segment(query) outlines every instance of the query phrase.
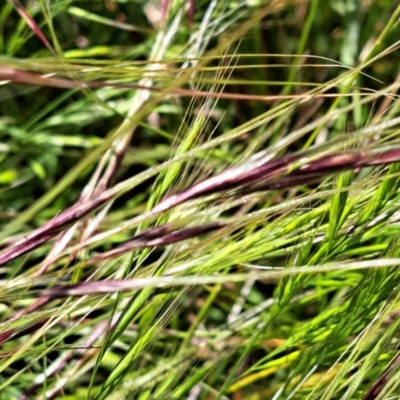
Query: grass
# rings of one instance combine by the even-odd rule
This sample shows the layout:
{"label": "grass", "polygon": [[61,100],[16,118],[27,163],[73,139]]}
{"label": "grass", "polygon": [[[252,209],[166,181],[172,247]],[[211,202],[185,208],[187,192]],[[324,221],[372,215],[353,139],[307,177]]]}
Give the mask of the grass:
{"label": "grass", "polygon": [[0,269],[0,399],[255,399],[396,399],[399,392],[399,227],[399,159],[398,46],[400,7],[389,1],[324,2],[320,1],[127,1],[81,2],[70,0],[24,2],[10,1],[0,5]]}

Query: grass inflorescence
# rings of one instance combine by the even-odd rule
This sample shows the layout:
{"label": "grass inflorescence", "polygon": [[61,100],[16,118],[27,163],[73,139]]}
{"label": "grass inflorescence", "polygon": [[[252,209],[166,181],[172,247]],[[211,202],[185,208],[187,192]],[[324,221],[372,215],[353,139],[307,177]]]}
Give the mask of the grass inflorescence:
{"label": "grass inflorescence", "polygon": [[400,84],[398,65],[400,7],[392,2],[350,1],[346,2],[296,1],[155,1],[101,2],[53,1],[21,2],[11,0],[0,6],[0,323],[0,391],[2,399],[269,399],[395,399],[398,393],[399,273],[400,142],[397,137],[400,122],[397,95]]}

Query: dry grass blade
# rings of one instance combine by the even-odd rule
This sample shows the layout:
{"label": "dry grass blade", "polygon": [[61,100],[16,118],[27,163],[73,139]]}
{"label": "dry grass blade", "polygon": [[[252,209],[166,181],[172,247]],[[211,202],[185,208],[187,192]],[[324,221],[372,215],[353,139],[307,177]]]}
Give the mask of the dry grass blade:
{"label": "dry grass blade", "polygon": [[101,261],[108,258],[112,258],[119,255],[136,250],[146,248],[152,248],[160,246],[165,246],[174,243],[184,241],[224,227],[228,224],[221,222],[212,222],[203,225],[180,229],[176,231],[173,231],[168,224],[144,232],[138,235],[131,240],[124,243],[112,250],[94,257],[94,262]]}
{"label": "dry grass blade", "polygon": [[375,400],[383,391],[389,379],[388,375],[392,372],[392,370],[396,368],[396,367],[400,361],[400,355],[399,355],[393,360],[392,360],[389,366],[385,372],[382,375],[372,386],[368,392],[363,398],[363,400]]}
{"label": "dry grass blade", "polygon": [[[400,161],[400,150],[381,151],[376,150],[372,152],[353,152],[340,154],[328,155],[309,161],[304,153],[288,156],[265,162],[258,162],[255,166],[235,167],[228,169],[220,174],[200,182],[183,191],[166,198],[154,207],[148,214],[158,214],[191,200],[233,189],[238,189],[247,194],[255,191],[294,187],[299,184],[304,185],[310,184],[334,173],[371,166],[384,165]],[[0,254],[0,266],[35,249],[52,238],[69,225],[77,221],[111,199],[109,192],[105,191],[95,198],[76,205],[66,210],[43,226],[6,247]],[[187,228],[177,232],[172,232],[167,224],[142,233],[111,251],[95,258],[95,261],[111,257],[141,248],[161,246],[195,237],[203,233],[223,227],[223,223],[215,222],[207,225]],[[299,165],[294,164],[299,161]]]}
{"label": "dry grass blade", "polygon": [[35,34],[38,37],[51,53],[55,53],[51,45],[36,22],[35,21],[29,14],[27,11],[18,0],[10,0],[11,4],[14,6],[17,11],[26,22]]}
{"label": "dry grass blade", "polygon": [[[400,150],[389,150],[375,153],[361,152],[352,152],[340,154],[326,155],[319,159],[307,161],[307,154],[300,154],[284,157],[263,163],[258,162],[254,167],[234,167],[218,175],[198,183],[183,191],[165,199],[152,209],[151,213],[160,213],[187,201],[207,195],[214,194],[233,189],[244,189],[246,193],[250,193],[251,189],[245,189],[246,187],[259,182],[263,188],[288,187],[295,184],[307,184],[331,174],[343,171],[371,166],[388,164],[400,161]],[[293,164],[299,160],[300,166]]]}
{"label": "dry grass blade", "polygon": [[42,244],[55,237],[61,231],[99,207],[110,199],[109,194],[103,194],[84,203],[79,203],[66,210],[39,228],[19,239],[14,243],[9,244],[6,248],[1,251],[0,256],[0,266],[28,252],[37,248]]}

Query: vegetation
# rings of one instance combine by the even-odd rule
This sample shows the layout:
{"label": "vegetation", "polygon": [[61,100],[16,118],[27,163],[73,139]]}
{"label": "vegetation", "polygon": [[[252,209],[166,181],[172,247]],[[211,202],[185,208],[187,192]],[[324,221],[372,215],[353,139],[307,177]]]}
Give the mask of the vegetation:
{"label": "vegetation", "polygon": [[400,392],[398,338],[400,325],[399,268],[400,149],[397,134],[400,122],[397,94],[400,85],[399,64],[400,7],[393,1],[246,0],[92,1],[61,0],[26,2],[11,0],[0,4],[0,276],[0,399],[286,399],[395,399]]}

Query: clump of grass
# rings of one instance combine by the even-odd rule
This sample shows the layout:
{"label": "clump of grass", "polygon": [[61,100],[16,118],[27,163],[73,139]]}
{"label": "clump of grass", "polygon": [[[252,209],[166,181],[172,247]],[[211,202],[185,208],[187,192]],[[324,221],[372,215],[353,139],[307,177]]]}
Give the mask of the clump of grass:
{"label": "clump of grass", "polygon": [[89,3],[53,1],[24,4],[12,0],[0,7],[0,75],[4,84],[0,89],[0,207],[1,323],[0,392],[4,398],[139,399],[354,399],[386,399],[398,392],[398,241],[399,174],[397,37],[400,8],[385,2],[245,1]]}

